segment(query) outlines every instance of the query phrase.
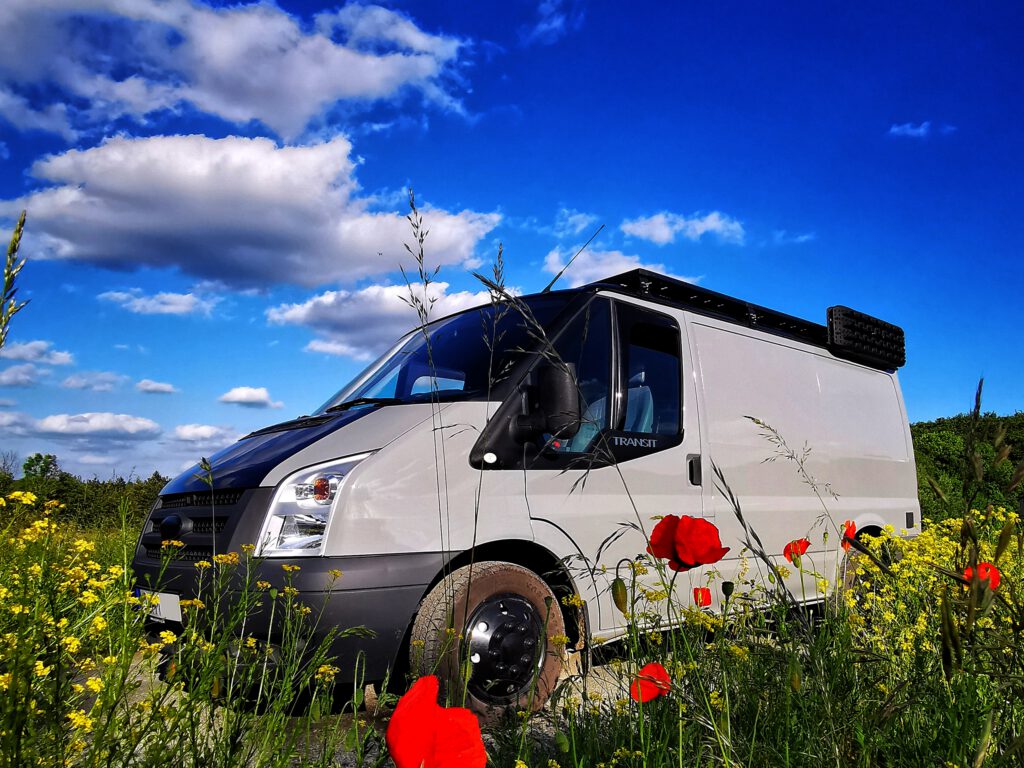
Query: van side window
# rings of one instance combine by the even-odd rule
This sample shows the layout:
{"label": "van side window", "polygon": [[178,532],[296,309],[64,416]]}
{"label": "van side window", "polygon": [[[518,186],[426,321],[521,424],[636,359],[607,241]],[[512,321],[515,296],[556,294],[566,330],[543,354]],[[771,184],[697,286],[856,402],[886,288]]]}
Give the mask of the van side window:
{"label": "van side window", "polygon": [[618,428],[626,432],[667,435],[677,435],[680,431],[681,360],[679,327],[672,317],[620,302],[616,302],[620,349],[620,389],[619,394],[620,412]]}
{"label": "van side window", "polygon": [[611,314],[608,300],[599,298],[590,302],[559,336],[554,344],[555,350],[564,362],[575,366],[580,398],[581,425],[577,433],[573,438],[548,447],[561,453],[583,453],[590,449],[595,437],[609,426],[609,396],[611,389]]}

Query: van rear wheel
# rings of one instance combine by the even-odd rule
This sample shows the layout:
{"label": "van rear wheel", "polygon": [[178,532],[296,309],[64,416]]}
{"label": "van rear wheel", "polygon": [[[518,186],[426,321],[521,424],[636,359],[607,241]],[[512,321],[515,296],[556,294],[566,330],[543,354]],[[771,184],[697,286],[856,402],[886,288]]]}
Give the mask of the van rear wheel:
{"label": "van rear wheel", "polygon": [[549,586],[530,570],[508,562],[482,562],[459,568],[434,587],[422,602],[411,632],[410,667],[420,674],[436,674],[446,687],[453,703],[460,704],[465,690],[465,705],[485,721],[494,722],[508,709],[538,711],[552,694],[563,665],[565,628],[562,613]]}

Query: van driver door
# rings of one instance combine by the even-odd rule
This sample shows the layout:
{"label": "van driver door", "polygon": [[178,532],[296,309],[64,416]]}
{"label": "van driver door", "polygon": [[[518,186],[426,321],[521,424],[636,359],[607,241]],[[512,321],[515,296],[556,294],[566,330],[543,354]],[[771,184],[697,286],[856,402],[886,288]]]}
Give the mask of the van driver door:
{"label": "van driver door", "polygon": [[[613,634],[624,625],[624,617],[613,605],[609,588],[617,570],[629,584],[631,563],[646,550],[647,540],[659,516],[671,514],[702,517],[702,473],[696,399],[686,335],[682,332],[681,314],[651,302],[596,296],[553,341],[552,352],[574,367],[579,388],[581,422],[574,436],[564,439],[547,438],[544,446],[525,468],[525,491],[533,528],[540,541],[553,529],[572,540],[575,554],[569,567],[582,595],[588,600],[591,629]],[[702,569],[696,569],[676,579],[676,598],[692,595],[692,587],[706,583]],[[639,578],[639,585],[657,593],[657,573],[653,568]],[[665,601],[653,600],[646,608],[663,614]]]}

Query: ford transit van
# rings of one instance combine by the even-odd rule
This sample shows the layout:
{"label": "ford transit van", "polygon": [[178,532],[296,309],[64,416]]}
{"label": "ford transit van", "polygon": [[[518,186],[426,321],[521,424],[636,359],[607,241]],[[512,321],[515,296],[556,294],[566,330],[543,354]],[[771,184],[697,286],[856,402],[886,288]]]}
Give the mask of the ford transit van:
{"label": "ford transit van", "polygon": [[[284,563],[302,566],[290,578],[301,599],[324,614],[320,626],[367,627],[374,637],[341,637],[332,649],[344,676],[362,655],[367,682],[415,665],[457,676],[461,659],[469,663],[469,705],[479,711],[544,702],[567,658],[581,652],[590,636],[615,637],[625,627],[608,588],[617,562],[644,552],[655,517],[670,514],[707,518],[717,526],[730,555],[714,566],[722,580],[735,576],[743,549],[743,528],[712,477],[712,463],[722,472],[767,551],[780,556],[787,541],[807,536],[819,571],[833,573],[837,548],[820,534],[849,519],[862,531],[918,530],[919,510],[912,443],[896,370],[905,362],[902,330],[841,306],[829,309],[826,324],[810,322],[641,269],[570,290],[495,300],[413,330],[312,414],[258,430],[211,457],[209,471],[187,470],[165,487],[144,528],[133,563],[140,586],[162,592],[154,621],[181,622],[179,600],[195,592],[196,562],[255,544],[262,579],[281,587]],[[837,492],[824,507],[793,468],[765,461],[774,450],[748,416],[770,425],[792,445],[810,447],[804,468]],[[161,576],[162,540],[183,541]],[[706,567],[680,574],[683,581],[706,584]],[[273,641],[274,627],[257,628]]]}

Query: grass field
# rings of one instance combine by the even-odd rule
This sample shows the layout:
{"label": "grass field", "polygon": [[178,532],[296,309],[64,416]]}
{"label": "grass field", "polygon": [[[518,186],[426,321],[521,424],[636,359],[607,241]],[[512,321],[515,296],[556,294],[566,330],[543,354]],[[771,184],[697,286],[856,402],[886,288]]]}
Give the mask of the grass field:
{"label": "grass field", "polygon": [[[623,580],[630,630],[596,681],[568,680],[544,711],[530,719],[516,712],[486,734],[490,764],[501,766],[883,765],[898,766],[1015,765],[1024,757],[1024,590],[1024,544],[1014,512],[994,508],[927,526],[918,538],[904,541],[894,531],[866,541],[867,555],[854,550],[846,574],[818,574],[808,556],[788,564],[816,585],[828,580],[831,597],[814,611],[793,608],[778,579],[747,577],[731,585],[712,579],[709,588],[730,594],[723,615],[701,609],[702,595],[676,594],[662,560],[644,555],[631,566],[633,575],[649,569],[664,574],[663,590],[643,589]],[[76,765],[314,766],[336,764],[340,753],[350,765],[380,765],[388,760],[382,733],[362,714],[342,720],[325,718],[335,700],[350,697],[330,690],[341,664],[306,641],[317,618],[288,587],[278,591],[250,578],[251,552],[226,553],[202,564],[205,592],[185,606],[185,631],[148,638],[143,631],[144,601],[134,595],[129,565],[137,533],[129,528],[87,532],[62,521],[60,507],[17,492],[5,500],[0,560],[0,760],[5,766]],[[259,603],[272,605],[285,629],[278,649],[245,632],[245,619]],[[226,611],[212,598],[226,578],[242,578],[244,598]],[[153,684],[159,663],[167,665],[168,681]]]}

